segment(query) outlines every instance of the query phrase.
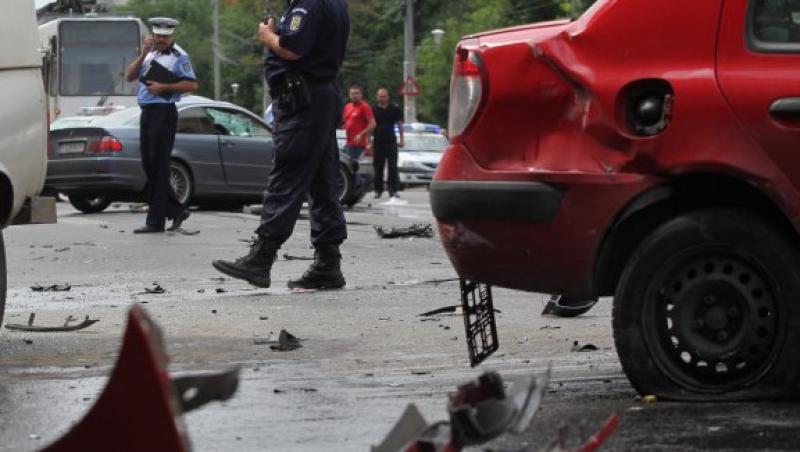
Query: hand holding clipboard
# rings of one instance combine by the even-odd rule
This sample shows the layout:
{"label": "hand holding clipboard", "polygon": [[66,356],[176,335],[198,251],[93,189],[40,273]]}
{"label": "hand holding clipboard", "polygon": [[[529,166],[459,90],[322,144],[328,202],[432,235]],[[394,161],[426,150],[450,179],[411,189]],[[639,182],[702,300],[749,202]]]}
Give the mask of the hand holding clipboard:
{"label": "hand holding clipboard", "polygon": [[[148,87],[154,83],[161,84],[172,84],[181,81],[181,78],[156,61],[152,61],[144,75],[139,80]],[[171,92],[159,92],[158,95],[165,99],[169,99],[173,93]]]}

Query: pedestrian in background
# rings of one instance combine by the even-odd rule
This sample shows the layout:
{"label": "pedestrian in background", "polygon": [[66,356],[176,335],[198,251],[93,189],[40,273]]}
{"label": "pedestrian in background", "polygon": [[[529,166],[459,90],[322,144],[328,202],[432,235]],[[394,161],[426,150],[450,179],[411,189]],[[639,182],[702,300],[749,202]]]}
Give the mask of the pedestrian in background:
{"label": "pedestrian in background", "polygon": [[[388,163],[388,172],[387,182],[390,201],[396,200],[398,196],[399,178],[397,165],[398,159],[398,148],[404,146],[403,123],[402,111],[397,105],[390,103],[389,93],[386,88],[379,88],[376,95],[377,103],[373,111],[376,125],[373,138],[374,157],[373,158],[375,199],[379,199],[382,195],[384,188],[384,165]],[[396,135],[395,129],[399,134],[399,142]]]}
{"label": "pedestrian in background", "polygon": [[342,116],[346,133],[346,141],[345,152],[357,162],[368,145],[370,136],[376,125],[372,110],[367,102],[363,101],[363,93],[362,88],[358,85],[352,85],[349,89],[349,95],[350,103],[345,105]]}
{"label": "pedestrian in background", "polygon": [[147,194],[148,210],[145,226],[135,229],[133,233],[164,233],[166,219],[172,219],[170,230],[178,229],[190,214],[187,207],[180,203],[170,183],[170,159],[174,143],[178,116],[175,104],[181,99],[182,94],[198,90],[196,77],[188,54],[174,42],[173,33],[179,22],[175,19],[160,17],[149,19],[153,34],[144,38],[140,55],[126,67],[125,77],[128,82],[140,80],[137,98],[141,110],[140,125],[140,147],[142,163],[147,179]]}
{"label": "pedestrian in background", "polygon": [[335,81],[343,60],[350,27],[346,0],[291,0],[278,25],[272,18],[258,28],[259,39],[268,49],[265,65],[265,75],[273,102],[274,165],[268,179],[261,215],[261,224],[256,230],[256,237],[248,254],[234,261],[215,260],[212,265],[222,273],[260,287],[271,287],[270,272],[280,247],[291,235],[303,204],[310,197],[311,241],[315,249],[314,261],[301,278],[287,282],[290,288],[315,288],[330,289],[344,287],[345,280],[340,268],[341,257],[339,246],[347,237],[345,221],[336,186],[339,158],[335,132],[341,121],[342,104],[340,94]]}

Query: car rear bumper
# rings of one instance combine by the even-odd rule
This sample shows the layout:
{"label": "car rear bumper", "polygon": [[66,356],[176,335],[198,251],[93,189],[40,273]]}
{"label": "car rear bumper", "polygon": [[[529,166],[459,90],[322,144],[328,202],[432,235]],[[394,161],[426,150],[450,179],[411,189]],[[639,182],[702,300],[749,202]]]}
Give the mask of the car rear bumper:
{"label": "car rear bumper", "polygon": [[86,195],[126,192],[137,193],[143,190],[145,182],[143,171],[139,167],[135,167],[129,162],[122,163],[113,159],[73,159],[63,161],[53,160],[49,161],[45,183],[45,190],[49,192],[59,192],[67,194]]}
{"label": "car rear bumper", "polygon": [[594,268],[596,254],[607,231],[620,211],[639,193],[654,183],[643,175],[626,174],[572,173],[537,171],[502,172],[488,171],[478,166],[465,149],[451,148],[445,155],[430,189],[431,204],[438,226],[442,243],[457,273],[462,277],[502,287],[547,293],[567,293],[577,296],[594,295]]}

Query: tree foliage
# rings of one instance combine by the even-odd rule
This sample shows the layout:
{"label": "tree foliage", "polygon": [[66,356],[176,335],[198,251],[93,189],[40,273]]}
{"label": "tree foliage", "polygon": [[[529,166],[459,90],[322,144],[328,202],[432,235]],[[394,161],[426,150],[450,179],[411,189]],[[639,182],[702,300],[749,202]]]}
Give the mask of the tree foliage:
{"label": "tree foliage", "polygon": [[[416,70],[422,93],[417,102],[419,120],[444,124],[447,118],[450,74],[454,49],[461,36],[480,31],[580,14],[594,0],[415,0],[415,22]],[[348,0],[351,19],[351,30],[346,57],[339,79],[343,94],[350,84],[362,85],[368,98],[372,99],[378,87],[387,87],[397,103],[402,103],[399,93],[403,75],[405,0]],[[258,112],[262,111],[263,93],[263,50],[256,37],[258,23],[267,10],[278,17],[286,7],[284,0],[220,0],[220,41],[222,97]],[[190,53],[200,84],[199,94],[213,98],[212,7],[211,0],[131,0],[124,10],[132,11],[144,20],[150,17],[167,16],[179,19],[181,23],[176,32],[176,41]],[[441,44],[436,45],[430,31],[437,27],[445,31]],[[239,83],[240,90],[234,99],[231,83]]]}

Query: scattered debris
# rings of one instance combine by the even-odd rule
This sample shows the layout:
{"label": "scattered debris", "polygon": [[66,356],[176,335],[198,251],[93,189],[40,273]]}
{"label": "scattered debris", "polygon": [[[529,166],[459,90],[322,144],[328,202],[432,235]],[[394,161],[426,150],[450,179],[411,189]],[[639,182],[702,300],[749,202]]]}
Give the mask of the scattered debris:
{"label": "scattered debris", "polygon": [[216,293],[226,293],[227,291],[226,289],[222,288],[217,288],[215,289]]}
{"label": "scattered debris", "polygon": [[540,330],[552,330],[561,329],[561,326],[557,326],[545,325],[541,327],[540,326]]}
{"label": "scattered debris", "polygon": [[272,333],[268,339],[255,338],[253,342],[256,345],[270,345],[270,348],[275,351],[291,351],[302,347],[301,340],[296,337],[284,329],[281,329],[278,340],[275,340]]}
{"label": "scattered debris", "polygon": [[57,248],[53,250],[56,252],[63,252],[70,251],[70,247],[64,247],[62,248]]}
{"label": "scattered debris", "polygon": [[414,375],[428,375],[432,372],[425,370],[411,370],[410,373]]}
{"label": "scattered debris", "polygon": [[586,352],[597,351],[598,347],[590,343],[587,343],[583,345],[580,345],[578,341],[574,341],[572,347],[571,346],[571,351],[576,352]]}
{"label": "scattered debris", "polygon": [[427,317],[439,314],[449,313],[453,313],[455,315],[462,315],[460,314],[455,314],[459,311],[463,311],[461,305],[454,305],[450,306],[446,306],[422,313],[417,315],[419,317]]}
{"label": "scattered debris", "polygon": [[217,310],[216,309],[212,309],[214,310],[211,310],[212,315],[213,314],[217,314]]}
{"label": "scattered debris", "polygon": [[268,320],[270,318],[267,316],[261,316],[260,315],[259,320],[264,321]]}
{"label": "scattered debris", "polygon": [[471,382],[459,387],[457,391],[449,394],[447,406],[450,420],[428,424],[414,404],[408,405],[400,419],[380,445],[372,448],[372,452],[384,452],[430,450],[458,451],[465,447],[482,444],[501,435],[509,432],[518,433],[527,428],[540,405],[549,377],[549,370],[545,375],[527,377],[514,382],[507,394],[502,378],[496,372],[487,372],[481,375],[477,382]]}
{"label": "scattered debris", "polygon": [[278,345],[270,345],[270,348],[275,351],[291,351],[303,347],[299,339],[285,330],[286,329],[282,329],[279,336]]}
{"label": "scattered debris", "polygon": [[90,241],[86,241],[88,242],[77,242],[73,243],[73,246],[82,246],[93,247],[97,246],[94,242]]}
{"label": "scattered debris", "polygon": [[642,401],[647,404],[652,404],[657,402],[657,396],[653,395],[645,395],[644,397],[643,395]]}
{"label": "scattered debris", "polygon": [[171,379],[167,371],[168,357],[160,328],[147,315],[141,306],[135,305],[129,310],[128,323],[115,366],[103,391],[87,414],[63,436],[50,445],[47,450],[54,451],[79,450],[95,450],[98,444],[113,444],[113,448],[129,451],[160,450],[185,451],[190,443],[181,415],[213,400],[226,400],[233,396],[238,386],[239,376],[239,367],[218,374],[204,375],[187,375]]}
{"label": "scattered debris", "polygon": [[205,293],[205,289],[199,289],[198,291],[197,289],[197,293]]}
{"label": "scattered debris", "polygon": [[379,321],[387,321],[391,320],[391,317],[381,317],[383,318],[378,318]]}
{"label": "scattered debris", "polygon": [[168,232],[173,232],[178,233],[183,235],[192,236],[200,234],[201,230],[187,230],[181,227],[179,227],[175,229],[169,229]]}
{"label": "scattered debris", "polygon": [[56,284],[48,286],[35,285],[30,287],[32,291],[37,292],[63,292],[71,290],[71,285],[67,283],[68,284]]}
{"label": "scattered debris", "polygon": [[36,332],[69,332],[84,329],[100,321],[97,319],[90,319],[88,314],[82,322],[74,325],[69,325],[72,321],[77,320],[70,315],[66,318],[63,326],[34,326],[35,313],[31,313],[29,317],[27,325],[17,324],[5,324],[6,329],[15,331]]}
{"label": "scattered debris", "polygon": [[158,284],[154,283],[153,286],[155,287],[146,287],[143,292],[139,294],[163,294],[167,291],[166,290]]}
{"label": "scattered debris", "polygon": [[228,278],[222,277],[214,277],[209,279],[212,281],[215,281],[224,282],[228,280]]}
{"label": "scattered debris", "polygon": [[598,302],[598,298],[581,299],[577,299],[563,295],[551,295],[551,297],[540,315],[551,315],[565,318],[578,316],[587,312]]}
{"label": "scattered debris", "polygon": [[315,259],[312,255],[311,257],[305,256],[296,256],[288,254],[283,254],[284,259],[288,261],[295,260],[299,260],[310,261]]}
{"label": "scattered debris", "polygon": [[23,339],[23,342],[28,345],[32,345],[34,341],[29,339]]}
{"label": "scattered debris", "polygon": [[374,226],[374,228],[379,237],[385,239],[403,237],[416,237],[429,238],[433,237],[433,230],[431,224],[414,224],[408,227],[386,228],[379,226]]}
{"label": "scattered debris", "polygon": [[316,289],[295,288],[294,288],[290,289],[290,293],[296,294],[300,294],[311,293],[316,292]]}

